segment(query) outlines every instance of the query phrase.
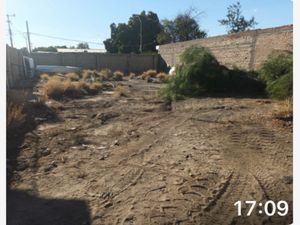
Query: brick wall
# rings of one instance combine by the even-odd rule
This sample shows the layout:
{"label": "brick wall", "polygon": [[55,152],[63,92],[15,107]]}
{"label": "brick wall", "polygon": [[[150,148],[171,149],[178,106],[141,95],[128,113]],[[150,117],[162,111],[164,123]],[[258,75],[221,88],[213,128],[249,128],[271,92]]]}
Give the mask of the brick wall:
{"label": "brick wall", "polygon": [[258,69],[260,65],[264,62],[272,50],[292,50],[293,38],[293,25],[288,25],[279,27],[264,29],[260,29],[243,32],[227,35],[218,36],[188,41],[162,45],[159,48],[159,52],[163,59],[171,66],[179,63],[179,55],[188,47],[194,45],[198,45],[209,48],[221,64],[230,67],[236,66],[243,69],[249,70]]}

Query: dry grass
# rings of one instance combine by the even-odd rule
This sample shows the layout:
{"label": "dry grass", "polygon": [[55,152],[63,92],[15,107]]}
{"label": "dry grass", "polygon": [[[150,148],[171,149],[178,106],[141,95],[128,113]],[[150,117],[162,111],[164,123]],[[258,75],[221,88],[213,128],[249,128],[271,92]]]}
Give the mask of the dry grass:
{"label": "dry grass", "polygon": [[91,79],[93,77],[94,73],[94,71],[90,70],[83,70],[82,73],[82,78],[85,80]]}
{"label": "dry grass", "polygon": [[113,74],[113,80],[118,81],[122,81],[123,79],[124,73],[120,71],[115,71]]}
{"label": "dry grass", "polygon": [[41,90],[41,94],[45,96],[50,97],[56,99],[57,99],[61,98],[65,90],[65,84],[59,79],[53,77],[52,79],[48,80],[49,81],[45,84],[43,86]]}
{"label": "dry grass", "polygon": [[161,72],[162,73],[158,73],[156,77],[157,78],[162,82],[166,82],[169,76],[168,74]]}
{"label": "dry grass", "polygon": [[98,82],[93,82],[95,83],[90,84],[89,88],[90,86],[90,89],[98,90],[101,90],[103,86],[102,83]]}
{"label": "dry grass", "polygon": [[115,90],[115,96],[120,97],[128,97],[129,95],[129,91],[128,87],[123,86],[119,85],[115,88],[114,92]]}
{"label": "dry grass", "polygon": [[40,78],[44,81],[50,80],[49,79],[49,74],[45,73],[44,73],[40,75]]}
{"label": "dry grass", "polygon": [[72,81],[78,81],[80,78],[78,74],[76,73],[68,73],[64,76],[67,76],[65,77]]}
{"label": "dry grass", "polygon": [[8,131],[9,130],[11,130],[20,126],[25,122],[25,115],[23,112],[24,105],[13,102],[9,101],[11,102],[8,102],[7,107],[6,122]]}
{"label": "dry grass", "polygon": [[288,99],[282,101],[278,104],[278,108],[277,109],[273,114],[274,117],[278,119],[280,119],[286,121],[292,121],[293,119],[293,102],[292,98],[288,98]]}
{"label": "dry grass", "polygon": [[[78,76],[78,79],[80,78],[77,74],[69,73],[66,77],[62,79],[55,76],[51,77],[41,88],[40,91],[40,95],[45,101],[49,98],[59,100],[63,98],[65,96],[69,97],[74,98],[82,97],[85,94],[96,94],[102,88],[102,84],[98,81],[94,82],[88,82],[85,80],[69,79],[72,77]],[[90,73],[87,71],[85,71],[85,75],[86,74]]]}
{"label": "dry grass", "polygon": [[40,107],[44,106],[48,99],[48,95],[46,95],[42,90],[38,96],[36,96],[36,101],[34,102],[34,106],[36,107]]}
{"label": "dry grass", "polygon": [[157,75],[157,71],[155,70],[148,70],[144,72],[143,72],[142,76],[141,74],[142,79],[146,79],[148,77],[155,78]]}
{"label": "dry grass", "polygon": [[55,80],[61,81],[65,80],[65,77],[64,76],[59,74],[54,74],[56,75],[50,76],[48,80],[57,79]]}
{"label": "dry grass", "polygon": [[134,79],[136,76],[136,74],[131,72],[129,75],[130,80],[131,79]]}
{"label": "dry grass", "polygon": [[74,84],[75,83],[69,80],[66,80],[62,82],[64,89],[63,93],[61,94],[69,97],[74,97],[74,98],[82,96],[82,91]]}
{"label": "dry grass", "polygon": [[103,80],[110,80],[113,76],[113,74],[111,70],[109,69],[102,69],[100,72],[100,76],[101,76]]}

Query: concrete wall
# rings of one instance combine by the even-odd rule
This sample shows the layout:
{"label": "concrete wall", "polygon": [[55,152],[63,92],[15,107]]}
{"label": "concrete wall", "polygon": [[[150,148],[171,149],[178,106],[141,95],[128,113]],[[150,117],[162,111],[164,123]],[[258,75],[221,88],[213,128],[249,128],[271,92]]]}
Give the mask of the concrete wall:
{"label": "concrete wall", "polygon": [[95,69],[99,70],[101,69],[108,68],[114,71],[116,70],[120,70],[127,73],[130,72],[140,73],[146,70],[150,69],[154,69],[158,71],[162,70],[164,65],[161,61],[161,57],[157,54],[119,54],[97,53],[31,53],[36,65],[54,65],[71,66],[75,66],[84,68],[89,69]]}
{"label": "concrete wall", "polygon": [[23,57],[22,53],[18,50],[14,48],[12,48],[7,45],[6,48],[6,84],[7,88],[13,88],[17,86],[20,81],[26,79],[25,74],[25,72],[23,64]]}
{"label": "concrete wall", "polygon": [[179,55],[188,47],[194,45],[198,45],[209,48],[221,64],[230,67],[236,66],[248,70],[258,69],[261,64],[265,61],[272,50],[292,50],[293,38],[293,25],[288,25],[284,26],[266,29],[261,29],[237,33],[235,34],[225,35],[194,40],[163,45],[159,46],[159,52],[162,58],[171,66],[179,63]]}

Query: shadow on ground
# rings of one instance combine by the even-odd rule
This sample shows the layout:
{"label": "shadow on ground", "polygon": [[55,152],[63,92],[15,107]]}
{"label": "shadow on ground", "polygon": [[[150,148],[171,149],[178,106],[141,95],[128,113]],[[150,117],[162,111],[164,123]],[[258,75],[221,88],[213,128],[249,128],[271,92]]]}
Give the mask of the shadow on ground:
{"label": "shadow on ground", "polygon": [[7,225],[87,225],[91,224],[90,219],[89,210],[87,205],[85,201],[79,200],[51,199],[42,198],[33,196],[23,191],[15,191],[9,190],[7,193]]}

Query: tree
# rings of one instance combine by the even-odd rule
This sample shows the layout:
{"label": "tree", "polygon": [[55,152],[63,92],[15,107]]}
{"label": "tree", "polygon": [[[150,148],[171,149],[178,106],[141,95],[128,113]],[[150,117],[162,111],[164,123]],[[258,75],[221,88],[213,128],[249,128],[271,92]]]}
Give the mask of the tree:
{"label": "tree", "polygon": [[191,8],[183,13],[178,14],[174,20],[162,20],[162,32],[158,35],[157,39],[159,44],[163,44],[173,42],[186,41],[201,38],[203,38],[207,36],[207,34],[204,30],[200,30],[200,27],[197,18],[201,13],[202,12],[199,13],[195,8]]}
{"label": "tree", "polygon": [[21,48],[19,49],[23,55],[28,55],[29,53],[26,47]]}
{"label": "tree", "polygon": [[47,52],[57,52],[57,48],[67,48],[65,45],[63,46],[54,46],[42,47],[38,47],[33,49],[32,52],[36,52],[40,51]]}
{"label": "tree", "polygon": [[155,52],[157,43],[156,39],[157,35],[161,32],[161,27],[158,16],[154,13],[150,11],[147,14],[144,10],[138,15],[132,15],[129,19],[128,23],[119,23],[117,26],[114,22],[110,25],[111,33],[111,37],[105,40],[104,43],[106,50],[111,53],[129,53],[133,52],[138,53],[140,50],[140,28],[142,22],[142,52]]}
{"label": "tree", "polygon": [[176,26],[174,21],[172,20],[165,19],[161,21],[162,25],[162,32],[159,33],[157,37],[157,40],[159,44],[164,44],[172,42],[176,42]]}
{"label": "tree", "polygon": [[248,30],[251,28],[255,28],[253,27],[258,24],[256,22],[254,17],[252,16],[250,20],[246,20],[242,13],[240,1],[236,3],[231,5],[227,8],[227,14],[225,19],[219,20],[219,23],[222,25],[226,26],[228,29],[228,33],[234,33],[243,31]]}
{"label": "tree", "polygon": [[84,42],[80,43],[77,45],[78,50],[79,49],[89,49],[89,47],[88,43]]}

